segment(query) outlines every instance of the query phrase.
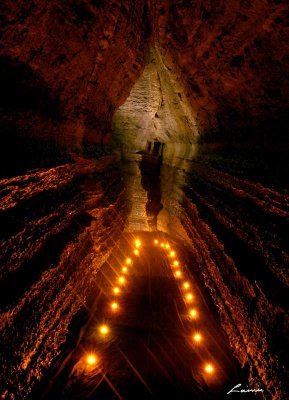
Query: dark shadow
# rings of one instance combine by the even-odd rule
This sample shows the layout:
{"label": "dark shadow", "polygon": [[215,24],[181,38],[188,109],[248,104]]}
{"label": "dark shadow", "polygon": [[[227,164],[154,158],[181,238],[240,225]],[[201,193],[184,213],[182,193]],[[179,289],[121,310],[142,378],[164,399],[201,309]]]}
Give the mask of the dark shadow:
{"label": "dark shadow", "polygon": [[161,190],[161,185],[160,174],[162,163],[162,156],[163,152],[164,144],[157,141],[152,142],[148,142],[146,151],[142,153],[142,159],[139,166],[141,173],[142,178],[141,181],[142,186],[147,192],[146,213],[149,227],[153,231],[157,231],[157,218],[160,211],[162,210],[163,206],[161,202],[162,195]]}

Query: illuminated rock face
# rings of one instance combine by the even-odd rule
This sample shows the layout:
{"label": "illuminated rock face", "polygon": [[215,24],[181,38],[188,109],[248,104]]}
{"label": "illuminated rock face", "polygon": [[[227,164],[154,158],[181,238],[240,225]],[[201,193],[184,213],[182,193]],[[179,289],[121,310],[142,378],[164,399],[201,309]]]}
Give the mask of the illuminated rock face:
{"label": "illuminated rock face", "polygon": [[281,141],[288,142],[287,130],[288,116],[288,72],[289,63],[287,55],[289,50],[288,44],[287,7],[283,1],[233,1],[215,2],[209,0],[194,2],[178,0],[167,2],[155,2],[155,14],[156,37],[170,59],[171,57],[179,69],[179,74],[186,89],[203,141],[235,141],[271,144],[277,144]]}
{"label": "illuminated rock face", "polygon": [[165,144],[163,154],[164,163],[177,163],[176,157],[187,158],[192,156],[194,152],[194,146],[197,142],[199,134],[195,119],[183,88],[173,69],[175,66],[168,66],[163,63],[161,51],[158,47],[151,47],[147,57],[147,65],[143,73],[132,89],[129,96],[125,102],[115,113],[113,119],[113,133],[116,143],[116,147],[121,150],[122,157],[126,159],[133,159],[133,154],[138,151],[142,151],[146,149],[149,142],[157,141]]}
{"label": "illuminated rock face", "polygon": [[71,319],[83,305],[95,282],[98,270],[110,254],[124,227],[124,195],[119,173],[110,167],[115,158],[107,157],[96,162],[78,158],[74,164],[67,164],[54,168],[34,171],[25,175],[0,181],[2,192],[1,226],[0,291],[1,373],[1,391],[9,398],[19,399],[26,397],[37,380],[41,379],[44,372],[59,353],[60,346],[65,340]]}

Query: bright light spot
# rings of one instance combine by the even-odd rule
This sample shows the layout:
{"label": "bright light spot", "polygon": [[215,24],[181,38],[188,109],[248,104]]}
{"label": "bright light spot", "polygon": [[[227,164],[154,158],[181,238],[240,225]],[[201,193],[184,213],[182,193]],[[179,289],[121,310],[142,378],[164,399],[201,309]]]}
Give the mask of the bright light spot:
{"label": "bright light spot", "polygon": [[126,264],[131,265],[132,264],[132,260],[129,258],[126,259]]}
{"label": "bright light spot", "polygon": [[114,293],[116,294],[120,293],[120,289],[118,287],[114,287],[113,290]]}
{"label": "bright light spot", "polygon": [[179,261],[175,260],[174,260],[173,264],[174,266],[178,266],[179,265]]}
{"label": "bright light spot", "polygon": [[190,287],[190,283],[188,282],[184,282],[183,287],[184,289],[188,289]]}
{"label": "bright light spot", "polygon": [[118,309],[119,306],[117,302],[113,302],[112,304],[111,302],[111,308],[114,310]]}
{"label": "bright light spot", "polygon": [[197,318],[198,314],[196,309],[190,309],[189,314],[191,318]]}
{"label": "bright light spot", "polygon": [[154,241],[154,244],[158,244],[159,242],[156,238]]}
{"label": "bright light spot", "polygon": [[188,302],[192,302],[193,298],[193,295],[190,293],[188,293],[185,297]]}
{"label": "bright light spot", "polygon": [[175,276],[178,278],[180,278],[182,274],[180,270],[178,270],[175,272]]}
{"label": "bright light spot", "polygon": [[170,254],[171,257],[175,257],[175,253],[176,255],[175,251],[171,251]]}
{"label": "bright light spot", "polygon": [[118,282],[121,284],[124,284],[125,282],[125,278],[122,276],[118,278]]}
{"label": "bright light spot", "polygon": [[166,249],[169,249],[170,247],[171,246],[167,243],[165,246]]}
{"label": "bright light spot", "polygon": [[97,355],[92,354],[88,354],[90,355],[87,355],[86,360],[87,364],[92,365],[96,364],[98,360],[96,356]]}
{"label": "bright light spot", "polygon": [[140,255],[138,254],[140,254],[138,249],[135,249],[134,252],[135,255],[138,256]]}
{"label": "bright light spot", "polygon": [[200,333],[196,333],[193,335],[193,339],[196,343],[200,343],[202,340],[203,339],[201,334]]}
{"label": "bright light spot", "polygon": [[209,374],[212,374],[214,371],[214,366],[210,363],[209,363],[205,365],[204,368],[205,372]]}
{"label": "bright light spot", "polygon": [[136,241],[135,239],[135,245],[137,248],[141,246],[141,242],[138,238]]}
{"label": "bright light spot", "polygon": [[123,273],[127,273],[128,272],[128,268],[127,267],[123,267],[122,270]]}
{"label": "bright light spot", "polygon": [[107,325],[101,325],[99,328],[99,332],[103,335],[107,335],[109,333],[109,329]]}
{"label": "bright light spot", "polygon": [[165,244],[163,243],[161,243],[161,247],[164,248],[165,246]]}

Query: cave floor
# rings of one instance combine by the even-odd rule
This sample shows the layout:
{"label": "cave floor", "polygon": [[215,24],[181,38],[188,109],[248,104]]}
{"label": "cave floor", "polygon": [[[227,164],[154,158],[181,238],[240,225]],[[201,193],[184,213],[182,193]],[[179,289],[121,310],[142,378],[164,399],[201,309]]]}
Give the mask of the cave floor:
{"label": "cave floor", "polygon": [[[288,196],[274,189],[198,162],[184,161],[179,168],[162,164],[162,158],[137,153],[134,160],[115,164],[116,157],[105,157],[101,161],[84,160],[2,181],[3,221],[3,262],[1,282],[2,381],[8,382],[2,396],[13,394],[14,398],[41,399],[179,398],[222,399],[234,385],[251,383],[265,390],[271,380],[279,391],[276,370],[286,373],[288,355],[283,350],[287,345],[285,308],[288,304],[286,257],[288,253]],[[162,242],[173,247],[180,265],[178,278],[173,262]],[[186,292],[182,286],[185,281],[190,281],[193,299],[186,299]],[[120,293],[114,293],[113,289],[122,271],[125,282],[118,282]],[[140,256],[133,254],[137,237],[141,240]],[[101,335],[99,329],[102,324],[109,326],[109,334]],[[134,263],[123,270],[126,257],[131,257]],[[203,339],[199,344],[194,341],[194,333],[200,333]],[[190,318],[190,308],[196,309],[198,319]],[[203,369],[210,362],[214,371],[210,374]],[[115,301],[119,308],[110,308]]]}
{"label": "cave floor", "polygon": [[[164,235],[149,233],[141,233],[137,235],[128,234],[121,242],[114,254],[98,273],[94,289],[90,296],[90,308],[82,311],[85,315],[77,317],[87,321],[80,328],[75,325],[70,332],[71,342],[52,369],[49,384],[35,395],[39,398],[76,399],[92,398],[105,399],[138,399],[174,397],[178,398],[221,399],[226,392],[240,381],[241,373],[232,356],[226,339],[216,316],[198,280],[189,269],[189,256],[182,246],[171,242],[171,249],[161,248],[161,243],[168,244],[170,240]],[[133,254],[135,237],[140,239],[139,255]],[[207,363],[211,363],[214,369],[212,374],[205,372]],[[110,330],[106,335],[100,332],[104,324]],[[197,333],[201,335],[201,342],[196,342],[194,337]],[[190,316],[190,310],[195,310],[196,316]],[[115,286],[119,288],[120,293],[114,293]],[[123,284],[118,281],[122,276],[125,280]],[[189,289],[183,286],[185,282],[189,283]],[[172,248],[176,253],[175,257],[171,255]],[[88,357],[94,357],[92,360],[90,365]],[[160,241],[155,245],[154,240]]]}

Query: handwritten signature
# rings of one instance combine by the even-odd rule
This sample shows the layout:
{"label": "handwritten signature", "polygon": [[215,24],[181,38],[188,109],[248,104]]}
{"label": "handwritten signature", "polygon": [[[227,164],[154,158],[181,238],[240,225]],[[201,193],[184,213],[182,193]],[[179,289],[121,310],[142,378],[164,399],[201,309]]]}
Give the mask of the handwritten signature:
{"label": "handwritten signature", "polygon": [[263,392],[264,390],[259,388],[255,389],[249,389],[251,388],[243,389],[238,389],[243,385],[240,383],[236,385],[226,394],[235,393],[252,393]]}

